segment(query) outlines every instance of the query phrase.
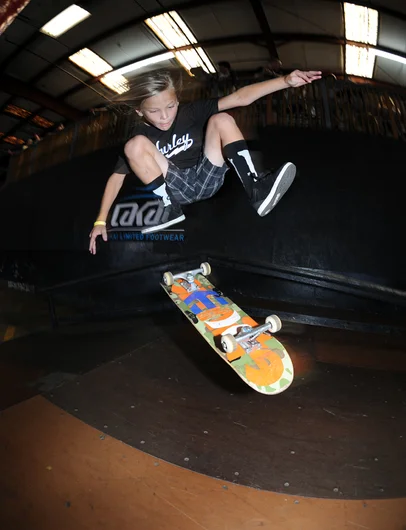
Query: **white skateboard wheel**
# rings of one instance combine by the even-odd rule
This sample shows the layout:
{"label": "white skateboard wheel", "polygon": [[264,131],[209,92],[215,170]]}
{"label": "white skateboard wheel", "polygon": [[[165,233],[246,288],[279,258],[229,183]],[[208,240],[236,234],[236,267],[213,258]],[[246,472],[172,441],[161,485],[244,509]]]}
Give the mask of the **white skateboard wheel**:
{"label": "white skateboard wheel", "polygon": [[163,281],[165,285],[169,286],[173,285],[174,279],[172,273],[169,272],[165,272],[163,276]]}
{"label": "white skateboard wheel", "polygon": [[202,274],[205,276],[206,276],[210,275],[211,271],[211,267],[209,263],[208,262],[205,262],[201,263]]}
{"label": "white skateboard wheel", "polygon": [[237,348],[238,344],[235,338],[230,334],[227,334],[223,336],[222,335],[221,344],[224,352],[227,353],[231,353]]}
{"label": "white skateboard wheel", "polygon": [[265,322],[271,325],[270,331],[273,333],[279,332],[282,327],[282,323],[280,319],[277,315],[270,315],[266,318]]}

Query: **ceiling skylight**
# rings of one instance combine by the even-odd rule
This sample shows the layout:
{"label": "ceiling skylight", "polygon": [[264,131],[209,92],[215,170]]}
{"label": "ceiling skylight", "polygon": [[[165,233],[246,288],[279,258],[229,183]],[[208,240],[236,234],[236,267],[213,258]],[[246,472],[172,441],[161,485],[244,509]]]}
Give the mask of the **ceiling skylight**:
{"label": "ceiling skylight", "polygon": [[114,70],[112,66],[98,55],[88,48],[84,48],[68,58],[75,64],[95,77],[100,77],[100,82],[118,94],[122,94],[129,90],[129,86],[128,79],[122,75],[131,72],[149,65],[174,58],[174,52],[166,52],[140,61],[136,61],[124,67]]}
{"label": "ceiling skylight", "polygon": [[40,29],[41,32],[53,37],[58,37],[90,16],[90,13],[84,9],[74,4],[60,13],[46,24]]}
{"label": "ceiling skylight", "polygon": [[[376,10],[361,6],[344,2],[345,26],[345,35],[347,40],[375,46],[377,44],[379,16]],[[346,74],[371,78],[373,74],[375,62],[375,57],[374,50],[364,46],[346,45]]]}
{"label": "ceiling skylight", "polygon": [[128,91],[130,87],[127,79],[123,76],[113,71],[101,77],[100,82],[118,94],[122,94]]}
{"label": "ceiling skylight", "polygon": [[175,57],[184,68],[190,73],[191,68],[200,67],[207,73],[215,73],[215,69],[209,58],[202,48],[198,47],[176,52],[176,48],[197,44],[197,40],[190,29],[175,10],[155,17],[144,20],[147,25],[168,49],[173,50]]}
{"label": "ceiling skylight", "polygon": [[377,43],[378,29],[378,11],[365,7],[348,3],[344,3],[346,40],[349,40],[367,44],[376,45]]}
{"label": "ceiling skylight", "polygon": [[95,77],[97,77],[106,73],[113,70],[113,67],[103,59],[91,50],[85,47],[76,53],[69,57],[69,60],[73,62],[81,68],[89,73]]}
{"label": "ceiling skylight", "polygon": [[372,50],[365,47],[356,46],[352,45],[346,45],[346,73],[349,75],[359,76],[361,77],[372,78],[374,69],[375,61],[375,56]]}
{"label": "ceiling skylight", "polygon": [[[122,94],[128,90],[128,82],[125,77],[113,71],[113,67],[103,59],[91,50],[87,48],[85,48],[69,57],[69,59],[78,66],[90,74],[95,77],[103,76],[100,80],[103,84],[118,94]],[[103,74],[108,74],[104,76]]]}

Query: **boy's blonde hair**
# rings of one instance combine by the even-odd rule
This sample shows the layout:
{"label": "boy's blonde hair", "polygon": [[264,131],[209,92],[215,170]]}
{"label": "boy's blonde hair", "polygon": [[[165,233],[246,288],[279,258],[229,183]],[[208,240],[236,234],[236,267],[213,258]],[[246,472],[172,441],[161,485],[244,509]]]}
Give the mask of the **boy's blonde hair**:
{"label": "boy's blonde hair", "polygon": [[182,78],[180,73],[166,69],[167,70],[156,70],[147,72],[134,78],[128,91],[121,95],[113,99],[113,106],[117,105],[127,107],[127,110],[140,110],[143,103],[148,98],[156,95],[168,89],[173,89],[179,98],[182,87]]}

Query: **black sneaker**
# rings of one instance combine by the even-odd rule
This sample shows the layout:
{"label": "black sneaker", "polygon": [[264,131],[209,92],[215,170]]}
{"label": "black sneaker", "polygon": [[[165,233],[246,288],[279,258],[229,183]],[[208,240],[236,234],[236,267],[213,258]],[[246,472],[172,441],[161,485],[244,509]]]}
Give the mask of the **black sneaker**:
{"label": "black sneaker", "polygon": [[179,204],[175,202],[164,206],[163,201],[159,200],[161,213],[163,214],[155,216],[154,224],[144,227],[141,231],[141,233],[149,233],[165,229],[173,225],[183,221],[185,217]]}
{"label": "black sneaker", "polygon": [[277,171],[274,173],[267,173],[262,176],[261,175],[257,181],[253,183],[252,199],[251,200],[252,205],[260,216],[265,216],[274,208],[281,198],[286,192],[294,180],[296,173],[296,166],[292,163],[288,162]]}

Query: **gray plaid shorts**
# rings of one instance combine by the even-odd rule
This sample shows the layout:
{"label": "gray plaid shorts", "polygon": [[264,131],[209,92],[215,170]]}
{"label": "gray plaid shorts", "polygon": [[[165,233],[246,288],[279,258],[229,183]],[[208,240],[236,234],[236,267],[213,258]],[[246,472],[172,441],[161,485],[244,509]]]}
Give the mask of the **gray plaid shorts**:
{"label": "gray plaid shorts", "polygon": [[221,168],[212,164],[205,154],[202,155],[195,167],[183,169],[178,168],[172,161],[168,160],[168,169],[165,181],[168,185],[171,194],[175,200],[181,204],[188,204],[212,197],[220,188],[223,184],[228,167],[225,162]]}

